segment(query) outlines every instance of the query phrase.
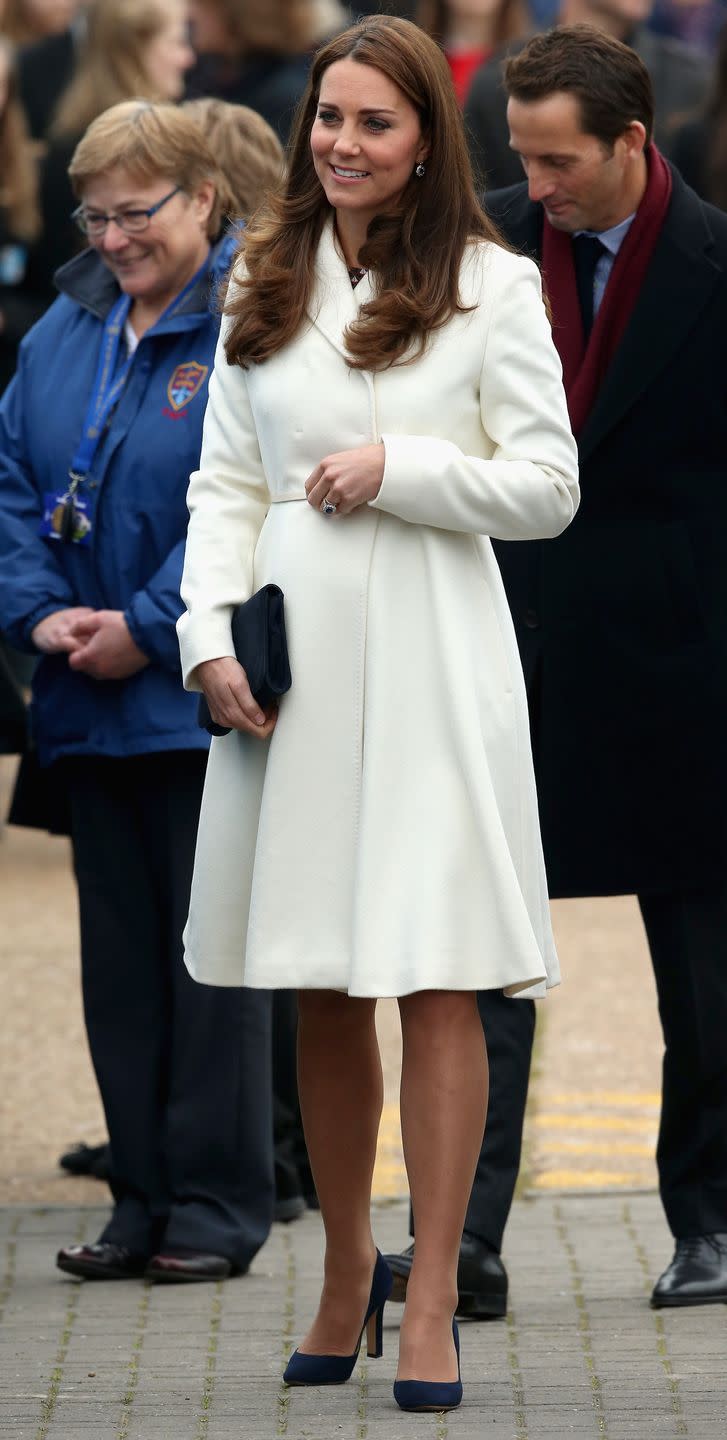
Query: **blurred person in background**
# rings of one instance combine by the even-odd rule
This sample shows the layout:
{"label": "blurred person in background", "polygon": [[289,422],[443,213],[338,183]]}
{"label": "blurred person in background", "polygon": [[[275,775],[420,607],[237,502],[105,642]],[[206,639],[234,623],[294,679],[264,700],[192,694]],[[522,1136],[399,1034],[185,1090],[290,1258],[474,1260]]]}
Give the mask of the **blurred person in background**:
{"label": "blurred person in background", "polygon": [[226,213],[231,222],[245,221],[266,198],[270,190],[281,181],[284,171],[283,149],[275,131],[259,114],[248,107],[208,97],[184,102],[183,108],[201,128],[230,189],[230,209]]}
{"label": "blurred person in background", "polygon": [[648,25],[658,33],[673,36],[703,51],[709,56],[713,56],[716,48],[720,31],[727,15],[725,0],[657,0]]}
{"label": "blurred person in background", "polygon": [[177,107],[138,101],[119,104],[94,121],[73,155],[70,174],[80,204],[77,214],[90,246],[58,274],[61,296],[21,344],[18,371],[0,406],[0,622],[14,645],[42,656],[33,680],[32,726],[41,764],[61,773],[67,791],[80,910],[83,995],[88,1038],[111,1141],[114,1209],[96,1244],[63,1247],[56,1260],[62,1270],[81,1277],[205,1280],[243,1272],[269,1232],[273,1202],[271,1094],[258,1078],[270,1072],[270,997],[240,990],[233,995],[193,984],[183,965],[181,945],[209,737],[197,725],[197,702],[182,689],[175,625],[187,521],[186,487],[199,456],[206,391],[220,322],[213,297],[231,259],[235,239],[220,236],[227,189],[198,125]]}
{"label": "blurred person in background", "polygon": [[36,292],[35,247],[40,231],[37,162],[17,93],[17,82],[11,47],[0,37],[0,395],[4,390],[15,370],[18,343],[44,309],[43,296]]}
{"label": "blurred person in background", "polygon": [[705,105],[674,131],[670,147],[671,158],[687,183],[704,199],[727,211],[727,23],[720,35],[712,81]]}
{"label": "blurred person in background", "polygon": [[329,29],[338,29],[343,22],[343,13],[336,5],[322,10],[316,0],[190,0],[191,37],[200,60],[188,79],[188,96],[192,98],[208,95],[249,106],[266,119],[285,145],[287,140],[295,107],[306,86],[312,49]]}
{"label": "blurred person in background", "polygon": [[475,72],[495,54],[515,40],[532,32],[532,19],[524,0],[420,0],[414,17],[417,23],[441,45],[449,64],[460,107],[464,106]]}
{"label": "blurred person in background", "polygon": [[18,58],[19,88],[32,138],[40,140],[45,138],[59,100],[71,81],[85,30],[86,13],[95,0],[70,0],[66,7],[70,17],[63,28],[23,45]]}
{"label": "blurred person in background", "polygon": [[0,13],[0,32],[17,46],[26,45],[50,36],[62,33],[69,26],[78,7],[78,0],[4,0]]}
{"label": "blurred person in background", "polygon": [[[656,34],[647,26],[653,7],[653,0],[563,0],[553,24],[570,26],[580,23],[588,23],[628,45],[637,53],[649,71],[655,96],[655,141],[669,155],[669,131],[675,116],[682,115],[701,103],[708,85],[709,65],[704,57],[678,40]],[[465,107],[465,118],[474,166],[484,182],[492,189],[518,183],[523,179],[520,159],[510,146],[506,114],[506,96],[502,80],[502,62],[507,55],[517,55],[532,36],[525,35],[510,44],[496,57],[477,71],[472,82]]]}
{"label": "blurred person in background", "polygon": [[72,81],[60,100],[51,127],[47,152],[41,166],[41,192],[42,236],[37,260],[48,302],[56,296],[52,278],[55,270],[79,250],[79,234],[71,218],[74,200],[67,169],[78,141],[92,121],[111,105],[130,99],[143,97],[155,101],[178,101],[184,92],[184,77],[196,59],[187,37],[187,13],[185,0],[94,0],[87,17],[87,26]]}

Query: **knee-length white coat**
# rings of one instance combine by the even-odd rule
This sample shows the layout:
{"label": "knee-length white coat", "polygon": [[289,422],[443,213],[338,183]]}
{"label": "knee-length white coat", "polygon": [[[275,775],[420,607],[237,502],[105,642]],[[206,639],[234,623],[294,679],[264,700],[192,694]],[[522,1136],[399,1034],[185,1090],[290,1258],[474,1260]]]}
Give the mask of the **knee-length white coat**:
{"label": "knee-length white coat", "polygon": [[[488,536],[514,541],[557,535],[570,523],[579,501],[576,447],[570,431],[560,371],[534,264],[486,241],[469,245],[460,275],[460,298],[469,308],[433,334],[421,359],[379,373],[349,368],[342,334],[370,293],[367,276],[353,289],[328,224],[320,244],[308,325],[273,358],[246,371],[226,363],[222,334],[210,385],[200,466],[189,487],[190,523],[182,592],[187,611],[178,624],[186,685],[197,689],[195,668],[206,659],[232,655],[230,609],[269,580],[283,588],[293,682],[268,743],[236,732],[213,741],[201,816],[186,942],[186,963],[194,978],[211,984],[340,989],[354,996],[393,996],[427,988],[539,990],[558,981],[540,839],[523,678],[507,601]],[[382,439],[385,447],[384,479],[377,499],[347,516],[326,517],[306,503],[304,481],[325,455]]]}

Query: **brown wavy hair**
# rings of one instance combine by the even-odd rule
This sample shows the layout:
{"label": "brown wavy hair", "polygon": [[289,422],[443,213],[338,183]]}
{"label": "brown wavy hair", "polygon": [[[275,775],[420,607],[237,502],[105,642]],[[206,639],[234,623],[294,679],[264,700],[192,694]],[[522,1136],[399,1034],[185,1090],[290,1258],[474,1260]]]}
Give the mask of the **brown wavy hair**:
{"label": "brown wavy hair", "polygon": [[313,285],[318,242],[331,208],[313,166],[310,137],[323,75],[330,65],[345,58],[376,68],[393,81],[418,111],[422,133],[430,147],[424,179],[412,177],[395,212],[377,215],[370,223],[359,261],[372,272],[374,297],[361,306],[358,319],[348,327],[345,337],[351,367],[378,371],[397,363],[409,363],[423,352],[429,333],[463,310],[459,295],[459,271],[468,239],[475,237],[505,244],[476,199],[463,125],[446,60],[435,42],[411,22],[384,15],[367,17],[325,45],[314,57],[308,87],[299,105],[289,147],[287,182],[260,212],[242,239],[247,274],[233,291],[225,312],[233,319],[226,340],[227,361],[245,367],[264,362],[294,338],[302,326]]}

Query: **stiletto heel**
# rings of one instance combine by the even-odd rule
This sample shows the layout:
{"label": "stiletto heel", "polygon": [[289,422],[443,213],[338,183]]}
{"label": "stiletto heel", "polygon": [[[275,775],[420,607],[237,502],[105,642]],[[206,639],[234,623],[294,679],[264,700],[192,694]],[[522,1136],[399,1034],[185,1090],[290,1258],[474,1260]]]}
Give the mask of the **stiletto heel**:
{"label": "stiletto heel", "polygon": [[368,1306],[357,1344],[353,1354],[349,1356],[307,1354],[296,1349],[289,1361],[283,1376],[284,1383],[292,1386],[342,1384],[350,1378],[356,1363],[364,1333],[367,1333],[367,1353],[370,1358],[379,1358],[383,1353],[383,1313],[393,1285],[393,1278],[390,1270],[378,1249]]}
{"label": "stiletto heel", "polygon": [[383,1323],[384,1303],[368,1318],[366,1326],[367,1336],[367,1358],[380,1358],[383,1354]]}
{"label": "stiletto heel", "polygon": [[456,1382],[433,1382],[414,1380],[395,1381],[393,1389],[394,1398],[401,1409],[408,1411],[439,1411],[457,1408],[461,1403],[463,1396],[461,1376],[459,1334],[457,1323],[453,1319],[452,1328],[458,1366],[458,1378]]}

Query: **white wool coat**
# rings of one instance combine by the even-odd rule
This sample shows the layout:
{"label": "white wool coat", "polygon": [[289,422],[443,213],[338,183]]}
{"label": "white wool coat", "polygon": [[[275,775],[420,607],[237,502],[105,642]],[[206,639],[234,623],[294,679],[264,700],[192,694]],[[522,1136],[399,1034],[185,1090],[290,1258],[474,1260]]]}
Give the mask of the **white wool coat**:
{"label": "white wool coat", "polygon": [[[420,359],[374,374],[347,366],[344,331],[371,293],[367,276],[354,291],[328,225],[320,243],[308,324],[274,358],[247,370],[226,364],[223,330],[210,384],[200,468],[191,478],[180,641],[186,686],[197,689],[196,667],[207,659],[232,655],[230,609],[268,581],[284,589],[292,680],[270,742],[234,732],[211,743],[185,944],[188,970],[199,982],[258,987],[334,988],[360,997],[396,996],[431,988],[539,993],[560,978],[550,924],[522,670],[503,585],[488,536],[510,541],[556,536],[571,522],[579,500],[576,447],[570,431],[561,376],[534,264],[486,241],[469,245],[460,273],[460,296],[467,308],[432,335]],[[383,481],[377,499],[346,516],[325,517],[306,503],[305,480],[326,455],[380,440],[386,449]]]}

